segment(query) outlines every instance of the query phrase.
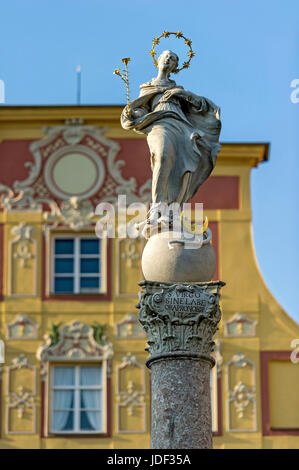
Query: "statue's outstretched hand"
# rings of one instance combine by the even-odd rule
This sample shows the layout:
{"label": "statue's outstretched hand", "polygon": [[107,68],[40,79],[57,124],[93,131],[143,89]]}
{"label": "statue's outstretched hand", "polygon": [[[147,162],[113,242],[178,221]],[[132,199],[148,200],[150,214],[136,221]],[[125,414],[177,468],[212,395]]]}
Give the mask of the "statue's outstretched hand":
{"label": "statue's outstretched hand", "polygon": [[138,118],[144,116],[148,112],[146,108],[142,107],[138,107],[140,108],[136,108],[133,110],[131,112],[134,118]]}
{"label": "statue's outstretched hand", "polygon": [[148,112],[147,108],[142,106],[143,107],[134,108],[126,106],[124,109],[125,114],[126,118],[131,120],[135,120],[147,114]]}
{"label": "statue's outstretched hand", "polygon": [[167,100],[171,98],[172,96],[183,97],[185,96],[185,90],[184,90],[180,88],[176,88],[168,90],[163,94],[163,99]]}

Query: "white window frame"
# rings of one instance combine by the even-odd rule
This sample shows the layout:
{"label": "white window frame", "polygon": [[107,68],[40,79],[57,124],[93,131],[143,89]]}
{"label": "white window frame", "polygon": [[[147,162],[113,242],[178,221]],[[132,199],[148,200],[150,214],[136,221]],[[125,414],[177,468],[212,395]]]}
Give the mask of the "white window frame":
{"label": "white window frame", "polygon": [[[49,435],[61,435],[68,434],[72,435],[85,434],[91,435],[94,434],[98,435],[107,433],[107,361],[102,362],[76,363],[59,363],[51,364],[51,369],[49,389],[49,404],[48,408],[49,426]],[[80,430],[80,390],[100,390],[102,393],[101,411],[102,419],[102,429],[93,431],[89,430]],[[63,430],[61,431],[53,430],[54,396],[54,390],[63,390],[66,389],[72,389],[75,391],[74,396],[74,430]],[[80,386],[80,368],[85,366],[95,366],[102,369],[102,384],[99,386]],[[54,386],[54,368],[63,366],[68,367],[75,367],[75,385],[71,386]]]}
{"label": "white window frame", "polygon": [[[100,239],[95,235],[90,233],[81,233],[80,234],[68,233],[54,233],[51,239],[50,261],[51,273],[50,295],[81,295],[104,294],[107,292],[107,242],[106,238]],[[80,258],[94,258],[98,257],[100,261],[101,272],[98,276],[100,279],[99,288],[88,288],[80,289]],[[61,293],[55,291],[55,277],[68,277],[72,274],[61,273],[55,274],[55,258],[74,258],[74,271],[71,276],[74,278],[74,292]],[[86,238],[98,239],[100,243],[100,251],[99,255],[80,255],[80,239],[88,239]],[[74,255],[55,255],[55,239],[74,239]],[[96,273],[82,273],[84,277],[96,277]]]}

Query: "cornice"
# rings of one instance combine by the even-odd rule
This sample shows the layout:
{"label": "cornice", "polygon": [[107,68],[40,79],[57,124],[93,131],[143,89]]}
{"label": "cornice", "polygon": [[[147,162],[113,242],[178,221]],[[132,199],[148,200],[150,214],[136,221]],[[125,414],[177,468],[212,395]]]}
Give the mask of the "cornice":
{"label": "cornice", "polygon": [[109,105],[105,106],[99,106],[96,105],[92,106],[0,106],[0,127],[4,124],[12,123],[35,122],[52,125],[52,123],[60,120],[64,122],[66,119],[79,118],[86,120],[90,123],[90,121],[114,121],[118,123],[120,122],[120,115],[124,106],[113,106]]}
{"label": "cornice", "polygon": [[[126,138],[130,139],[135,138],[140,139],[145,137],[136,133],[123,130],[120,124],[120,117],[123,107],[122,105],[102,105],[76,106],[68,105],[66,106],[0,106],[0,142],[7,139],[37,139],[43,136],[42,128],[65,124],[64,123],[66,119],[83,119],[85,124],[103,126],[108,126],[106,136],[112,138]],[[223,165],[243,165],[255,167],[260,163],[268,160],[269,148],[269,143],[264,142],[258,143],[244,143],[226,142],[221,144],[222,146],[218,158],[218,162]]]}
{"label": "cornice", "polygon": [[256,167],[260,163],[268,160],[269,156],[269,151],[270,143],[221,143],[221,149],[218,157],[217,162],[240,165],[240,164],[244,164],[249,165],[252,167]]}

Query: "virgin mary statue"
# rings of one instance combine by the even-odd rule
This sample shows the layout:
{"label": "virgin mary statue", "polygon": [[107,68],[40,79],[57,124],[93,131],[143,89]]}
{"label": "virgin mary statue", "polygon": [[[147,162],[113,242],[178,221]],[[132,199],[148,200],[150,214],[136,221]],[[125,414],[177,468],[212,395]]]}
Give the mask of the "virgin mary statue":
{"label": "virgin mary statue", "polygon": [[170,73],[176,70],[178,65],[178,56],[170,50],[165,50],[158,59],[158,75],[150,81],[140,86],[140,96],[124,108],[121,117],[121,124],[124,129],[130,129],[146,135],[151,157],[151,166],[153,174],[152,185],[152,207],[156,207],[163,203],[169,204],[176,202],[181,205],[191,199],[213,170],[220,147],[219,140],[221,125],[219,114],[220,110],[214,103],[206,98],[196,95],[176,85],[175,81],[169,78]]}

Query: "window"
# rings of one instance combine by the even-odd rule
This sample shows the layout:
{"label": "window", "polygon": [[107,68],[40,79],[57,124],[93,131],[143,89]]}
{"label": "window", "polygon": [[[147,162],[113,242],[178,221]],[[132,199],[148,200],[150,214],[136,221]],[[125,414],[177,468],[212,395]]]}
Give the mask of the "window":
{"label": "window", "polygon": [[76,236],[68,235],[60,235],[53,238],[53,263],[52,292],[58,294],[74,294],[97,293],[104,292],[105,288],[104,281],[105,275],[104,270],[103,241],[93,236],[85,235]]}
{"label": "window", "polygon": [[102,367],[99,365],[77,365],[71,366],[54,366],[52,370],[51,405],[51,432],[56,433],[99,433],[105,431],[105,420],[103,415],[104,405],[103,407],[105,391],[102,386],[103,380]]}

